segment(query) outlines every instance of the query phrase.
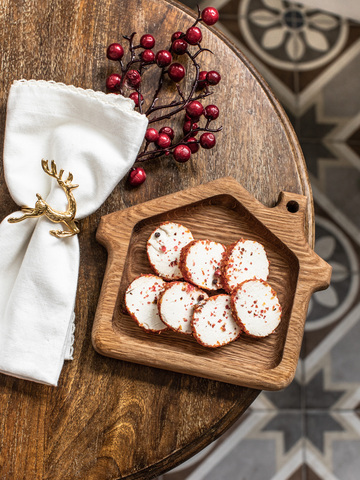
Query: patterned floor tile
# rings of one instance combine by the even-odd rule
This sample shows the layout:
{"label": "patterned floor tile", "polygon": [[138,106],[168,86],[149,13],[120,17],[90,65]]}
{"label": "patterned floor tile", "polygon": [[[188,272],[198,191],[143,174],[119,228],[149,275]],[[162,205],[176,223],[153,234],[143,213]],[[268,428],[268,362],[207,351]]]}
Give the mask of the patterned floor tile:
{"label": "patterned floor tile", "polygon": [[303,368],[303,387],[305,391],[305,408],[334,410],[339,409],[354,409],[358,406],[360,391],[360,370],[358,366],[360,331],[360,247],[340,227],[335,220],[330,218],[328,214],[316,204],[316,240],[315,249],[317,253],[330,263],[334,269],[330,286],[326,291],[315,293],[311,299],[304,337],[304,354],[301,361]]}
{"label": "patterned floor tile", "polygon": [[306,385],[306,392],[305,396],[306,406],[307,409],[323,409],[328,410],[332,409],[336,405],[340,398],[344,395],[345,391],[338,388],[338,386],[331,388],[331,386],[327,385],[327,378],[324,378],[328,372],[324,372],[324,370],[320,370]]}
{"label": "patterned floor tile", "polygon": [[359,245],[354,242],[353,238],[344,232],[335,219],[332,219],[315,201],[315,228],[316,232],[315,245],[315,249],[316,253],[329,263],[333,268],[330,288],[326,290],[315,293],[310,302],[306,326],[306,332],[313,332],[320,331],[323,338],[328,331],[321,330],[338,322],[349,312],[353,309],[360,300],[359,295],[360,251]]}
{"label": "patterned floor tile", "polygon": [[305,461],[307,465],[311,466],[312,471],[322,480],[357,480],[360,467],[360,421],[354,412],[307,412],[305,426],[306,432]]}
{"label": "patterned floor tile", "polygon": [[269,407],[268,401],[271,407],[277,409],[286,409],[290,410],[294,409],[299,410],[303,407],[304,397],[304,391],[301,380],[299,381],[296,377],[288,387],[281,391],[269,392],[262,392],[261,398],[258,398],[255,408],[261,409],[263,405],[259,406],[261,399],[262,401],[265,396],[267,403],[266,405],[268,409]]}
{"label": "patterned floor tile", "polygon": [[[293,94],[297,92],[298,84],[298,75],[291,58],[289,58],[285,42],[279,41],[286,38],[277,29],[277,25],[281,23],[278,17],[285,13],[266,6],[262,0],[242,0],[240,1],[220,2],[221,5],[219,9],[220,16],[226,13],[221,21],[221,28],[237,42],[253,62],[266,67],[269,73],[271,72],[273,78],[281,81],[281,84]],[[273,82],[269,75],[267,75],[267,80],[271,87]],[[281,6],[282,2],[275,2]]]}
{"label": "patterned floor tile", "polygon": [[299,411],[294,410],[268,411],[258,411],[250,410],[245,419],[241,418],[232,428],[232,430],[208,447],[208,452],[203,451],[193,458],[163,476],[159,480],[239,480],[267,480],[271,479],[286,480],[305,480],[302,476],[302,467],[304,459],[303,414]]}

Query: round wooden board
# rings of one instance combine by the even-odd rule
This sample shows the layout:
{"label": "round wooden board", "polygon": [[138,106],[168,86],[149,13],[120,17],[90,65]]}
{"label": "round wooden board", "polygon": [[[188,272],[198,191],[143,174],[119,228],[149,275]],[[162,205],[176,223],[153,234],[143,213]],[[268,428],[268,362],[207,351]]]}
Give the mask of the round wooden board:
{"label": "round wooden board", "polygon": [[[204,53],[201,62],[202,68],[220,70],[223,79],[208,103],[215,103],[220,107],[223,130],[213,151],[200,151],[193,160],[184,165],[176,164],[169,158],[162,158],[146,167],[148,179],[140,189],[129,189],[123,180],[95,214],[81,222],[81,260],[76,308],[75,361],[65,363],[58,389],[0,375],[0,419],[1,447],[0,473],[2,478],[52,479],[72,480],[138,479],[150,478],[173,467],[204,447],[221,434],[240,416],[257,396],[259,391],[106,358],[96,353],[91,345],[91,330],[106,263],[106,251],[95,241],[95,233],[101,216],[160,196],[226,176],[233,176],[264,205],[274,206],[281,190],[308,196],[305,229],[310,245],[313,237],[312,199],[306,169],[298,143],[289,122],[268,88],[246,59],[214,29],[202,28],[205,45],[215,54]],[[53,80],[95,90],[104,90],[105,77],[116,68],[104,57],[107,45],[134,31],[154,34],[159,48],[167,48],[172,31],[186,28],[192,24],[191,12],[177,3],[163,0],[129,0],[122,2],[111,0],[50,0],[19,2],[4,0],[0,6],[2,58],[0,93],[1,145],[4,138],[7,95],[12,81],[19,78]],[[1,203],[0,208],[1,219],[17,209],[7,190],[1,161],[0,182]]]}

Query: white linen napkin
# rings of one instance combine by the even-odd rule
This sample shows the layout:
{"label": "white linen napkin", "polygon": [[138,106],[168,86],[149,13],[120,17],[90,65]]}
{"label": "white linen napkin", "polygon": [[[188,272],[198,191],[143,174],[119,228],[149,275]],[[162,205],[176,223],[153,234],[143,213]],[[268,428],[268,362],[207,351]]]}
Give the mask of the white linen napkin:
{"label": "white linen napkin", "polygon": [[[63,168],[65,181],[70,171],[73,175],[72,183],[80,185],[73,192],[77,205],[76,219],[84,218],[94,212],[105,200],[133,163],[144,137],[148,122],[146,117],[134,111],[134,102],[119,95],[109,95],[53,82],[20,80],[13,83],[8,98],[4,148],[4,168],[6,182],[13,200],[20,206],[35,207],[37,192],[52,207],[61,211],[66,210],[68,202],[64,192],[55,179],[45,173],[41,165],[41,160],[55,161],[58,173]],[[20,211],[7,216],[0,225],[0,372],[21,378],[56,386],[65,359],[72,359],[72,342],[74,311],[79,265],[79,244],[77,235],[65,238],[57,238],[49,234],[49,230],[66,229],[63,225],[50,222],[45,216],[27,219],[17,223],[9,223],[8,218],[22,216]]]}

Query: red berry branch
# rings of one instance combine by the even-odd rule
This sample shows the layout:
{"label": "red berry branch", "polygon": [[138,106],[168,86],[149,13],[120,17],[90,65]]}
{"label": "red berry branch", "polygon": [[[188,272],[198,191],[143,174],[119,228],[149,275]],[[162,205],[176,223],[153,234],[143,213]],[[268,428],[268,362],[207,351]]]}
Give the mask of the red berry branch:
{"label": "red berry branch", "polygon": [[[216,71],[202,71],[198,59],[201,53],[209,50],[201,46],[202,32],[198,25],[202,22],[208,25],[213,25],[218,21],[219,15],[217,10],[212,7],[208,7],[201,11],[198,6],[198,15],[193,25],[189,27],[185,33],[179,31],[172,34],[171,45],[168,49],[162,49],[154,53],[155,39],[151,34],[143,34],[138,45],[134,44],[135,32],[128,36],[124,34],[123,38],[128,44],[128,61],[124,61],[125,50],[121,44],[115,43],[108,46],[107,53],[108,59],[119,62],[120,68],[120,73],[113,73],[106,79],[106,86],[109,92],[120,94],[127,96],[133,100],[137,109],[148,117],[149,126],[145,135],[145,144],[136,159],[137,163],[143,162],[165,155],[172,155],[175,161],[182,163],[188,161],[200,148],[211,149],[216,145],[216,135],[223,127],[212,128],[212,122],[218,118],[220,109],[214,104],[203,107],[202,100],[212,94],[211,88],[220,82],[222,76]],[[146,109],[145,102],[142,92],[142,81],[144,73],[153,66],[161,69],[157,85]],[[161,103],[161,93],[165,86],[167,78],[176,85],[177,98],[169,103]],[[130,173],[129,180],[131,185],[136,186],[142,184],[146,178],[145,170],[141,167],[134,167]],[[182,131],[176,135],[172,127],[166,125],[166,121],[181,113],[186,115],[182,116]],[[188,91],[183,91],[180,84],[187,74],[191,80]],[[173,61],[173,56],[186,57],[190,60],[185,66],[177,61]],[[162,127],[154,128],[153,124],[163,122]],[[199,122],[204,118],[203,125]]]}

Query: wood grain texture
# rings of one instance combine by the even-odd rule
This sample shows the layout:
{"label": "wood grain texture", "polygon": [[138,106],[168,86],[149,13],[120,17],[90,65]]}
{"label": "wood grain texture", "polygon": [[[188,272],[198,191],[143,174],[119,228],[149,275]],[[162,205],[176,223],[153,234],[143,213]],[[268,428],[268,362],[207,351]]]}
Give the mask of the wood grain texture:
{"label": "wood grain texture", "polygon": [[[93,344],[98,352],[111,357],[253,388],[273,390],[284,388],[292,381],[296,370],[310,297],[313,292],[330,286],[331,267],[311,250],[304,235],[304,217],[307,200],[305,196],[282,192],[277,206],[273,208],[264,207],[232,178],[223,178],[200,186],[153,200],[103,217],[97,232],[97,238],[108,250],[109,259],[93,327]],[[258,241],[263,244],[270,262],[270,273],[268,281],[277,293],[282,307],[282,320],[275,333],[263,339],[255,339],[245,335],[225,347],[214,350],[201,346],[191,337],[168,331],[157,334],[150,334],[139,328],[127,312],[124,301],[125,292],[129,284],[140,275],[153,273],[146,254],[146,243],[151,234],[161,223],[172,220],[189,228],[196,240],[207,239],[229,245],[242,238]]]}
{"label": "wood grain texture", "polygon": [[[24,479],[100,480],[121,478],[134,479],[150,478],[183,461],[224,432],[246,409],[259,393],[255,390],[103,357],[95,352],[91,343],[91,331],[106,265],[106,250],[95,241],[95,233],[101,216],[168,194],[226,176],[232,176],[265,206],[274,207],[280,191],[287,191],[306,196],[305,231],[310,244],[313,237],[312,199],[306,170],[299,146],[289,121],[266,85],[246,59],[214,29],[203,28],[204,44],[216,53],[215,57],[204,53],[202,68],[216,68],[222,73],[222,82],[211,101],[218,104],[224,129],[214,150],[199,152],[193,160],[184,165],[175,164],[169,157],[147,165],[148,180],[140,189],[130,190],[123,180],[95,214],[81,222],[80,248],[81,252],[76,312],[75,359],[64,366],[58,388],[47,387],[0,375],[0,477],[5,480]],[[12,80],[23,78],[47,79],[104,91],[105,77],[115,68],[104,58],[107,45],[134,31],[155,33],[159,48],[167,46],[171,33],[192,23],[191,13],[175,2],[160,0],[129,0],[122,2],[111,0],[1,0],[0,5],[0,43],[2,47],[0,82],[0,140],[3,145],[7,96]],[[0,165],[0,219],[17,209],[6,188],[2,161]]]}

